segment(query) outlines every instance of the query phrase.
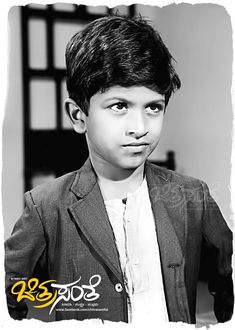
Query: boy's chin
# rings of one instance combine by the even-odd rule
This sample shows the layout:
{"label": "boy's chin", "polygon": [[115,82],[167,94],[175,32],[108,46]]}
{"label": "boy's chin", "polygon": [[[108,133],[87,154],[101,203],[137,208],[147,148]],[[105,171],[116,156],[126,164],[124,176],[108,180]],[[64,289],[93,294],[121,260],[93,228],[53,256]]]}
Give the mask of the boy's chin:
{"label": "boy's chin", "polygon": [[121,162],[120,167],[124,170],[134,170],[141,166],[146,160],[146,158],[134,158],[136,159],[132,159],[125,161]]}

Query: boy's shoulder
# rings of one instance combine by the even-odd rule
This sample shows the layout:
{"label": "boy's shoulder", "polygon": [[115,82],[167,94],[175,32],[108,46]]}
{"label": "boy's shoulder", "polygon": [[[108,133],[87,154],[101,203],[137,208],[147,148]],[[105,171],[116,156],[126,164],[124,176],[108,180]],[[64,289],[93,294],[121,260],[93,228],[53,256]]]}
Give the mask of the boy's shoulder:
{"label": "boy's shoulder", "polygon": [[[94,174],[91,168],[90,162],[88,160],[81,168],[75,171],[66,174],[60,177],[54,179],[46,183],[41,184],[37,186],[25,194],[30,194],[35,204],[47,203],[59,202],[64,203],[68,200],[68,196],[70,196],[69,200],[71,203],[71,198],[76,200],[76,196],[72,193],[71,188],[75,185],[79,185],[83,184],[83,187],[77,187],[77,189],[84,189],[84,185],[86,185],[88,181],[94,181]],[[147,161],[146,166],[147,179],[151,181],[157,179],[156,184],[169,185],[176,185],[181,187],[185,189],[201,189],[206,185],[203,181],[159,166]],[[80,180],[81,174],[85,174],[82,180]],[[88,184],[92,185],[94,183],[89,182]]]}
{"label": "boy's shoulder", "polygon": [[202,187],[207,184],[203,181],[194,177],[179,173],[175,171],[167,169],[168,168],[161,167],[148,161],[147,164],[154,176],[156,176],[161,179],[162,182],[165,183],[173,184],[181,186],[186,188],[189,187]]}
{"label": "boy's shoulder", "polygon": [[92,169],[92,167],[89,157],[80,169],[73,171],[51,180],[45,183],[39,185],[33,188],[33,189],[26,193],[26,201],[28,195],[33,200],[34,204],[38,205],[61,204],[71,204],[77,200],[77,195],[82,194],[86,188],[89,192],[90,187],[92,187],[96,181],[96,177]]}
{"label": "boy's shoulder", "polygon": [[79,171],[80,170],[75,170],[77,171],[70,172],[61,176],[44,183],[40,184],[32,189],[28,192],[27,191],[26,195],[29,194],[36,205],[40,204],[44,202],[48,203],[59,202],[57,201],[65,202],[68,196],[71,187]]}

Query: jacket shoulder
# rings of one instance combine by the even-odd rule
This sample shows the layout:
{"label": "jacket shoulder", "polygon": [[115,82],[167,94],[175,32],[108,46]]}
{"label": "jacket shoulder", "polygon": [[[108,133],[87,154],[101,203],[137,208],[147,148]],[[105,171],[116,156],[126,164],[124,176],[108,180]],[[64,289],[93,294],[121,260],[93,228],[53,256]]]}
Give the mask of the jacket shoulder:
{"label": "jacket shoulder", "polygon": [[39,205],[44,203],[45,202],[48,204],[53,204],[53,202],[64,201],[65,201],[67,197],[70,190],[70,188],[78,172],[79,171],[73,171],[57,178],[51,180],[45,183],[39,185],[34,188],[25,194],[30,194],[31,197],[34,203],[34,204]]}
{"label": "jacket shoulder", "polygon": [[206,185],[206,183],[199,179],[186,175],[178,173],[172,170],[167,169],[154,164],[148,161],[148,165],[151,169],[154,174],[155,175],[159,177],[163,180],[169,183],[176,184],[183,187],[201,187],[205,185]]}

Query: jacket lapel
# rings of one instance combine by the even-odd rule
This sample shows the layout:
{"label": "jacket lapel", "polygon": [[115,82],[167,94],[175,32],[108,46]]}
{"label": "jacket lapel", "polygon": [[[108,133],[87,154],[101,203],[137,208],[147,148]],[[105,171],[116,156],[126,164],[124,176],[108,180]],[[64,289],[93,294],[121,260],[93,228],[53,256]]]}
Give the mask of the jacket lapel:
{"label": "jacket lapel", "polygon": [[[184,249],[186,233],[185,232],[185,216],[174,203],[174,198],[176,193],[182,195],[176,197],[182,200],[185,199],[177,184],[178,189],[176,192],[176,186],[168,178],[161,175],[161,172],[157,173],[158,169],[147,162],[145,169],[149,192],[156,228],[158,242],[159,246],[163,279],[170,321],[179,321],[190,322],[191,320],[188,306],[188,302],[184,277],[185,269]],[[177,232],[181,232],[181,235],[177,235],[174,223],[178,225]]]}
{"label": "jacket lapel", "polygon": [[180,242],[170,218],[168,210],[170,205],[169,194],[170,189],[171,191],[171,183],[167,179],[156,174],[149,163],[147,163],[145,168],[147,181],[152,208],[155,220],[158,241],[160,248],[162,261],[164,265],[178,264],[182,264],[183,255],[182,254],[182,250]]}
{"label": "jacket lapel", "polygon": [[98,253],[105,263],[112,271],[121,283],[122,281],[122,274],[120,265],[118,252],[115,243],[114,235],[108,217],[100,190],[95,173],[94,172],[89,158],[87,161],[78,173],[71,188],[73,192],[79,199],[69,208],[76,222],[92,248],[94,249],[94,253]]}

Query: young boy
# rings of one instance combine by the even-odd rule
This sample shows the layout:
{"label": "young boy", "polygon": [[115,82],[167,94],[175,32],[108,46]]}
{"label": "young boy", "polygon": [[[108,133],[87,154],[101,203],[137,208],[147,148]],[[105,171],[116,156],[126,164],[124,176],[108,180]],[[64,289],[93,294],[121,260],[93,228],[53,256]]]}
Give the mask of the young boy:
{"label": "young boy", "polygon": [[[41,308],[50,306],[50,312],[56,311],[56,320],[67,319],[90,319],[94,318],[113,321],[136,322],[144,318],[158,322],[167,320],[195,323],[196,290],[202,245],[206,248],[210,256],[212,273],[209,282],[209,289],[214,298],[215,315],[220,323],[231,319],[233,307],[233,289],[231,273],[232,235],[205,183],[153,165],[146,160],[159,142],[165,110],[172,92],[180,87],[180,81],[172,65],[172,57],[158,34],[144,20],[110,16],[95,20],[71,39],[67,46],[66,53],[68,98],[65,103],[67,112],[74,128],[77,133],[86,135],[90,157],[81,169],[40,186],[25,194],[26,209],[15,226],[12,236],[6,242],[6,279],[9,311],[12,317],[20,319],[26,316],[27,308],[24,299],[29,299]],[[79,157],[79,149],[74,151],[75,157]],[[46,284],[53,290],[47,291]]]}

